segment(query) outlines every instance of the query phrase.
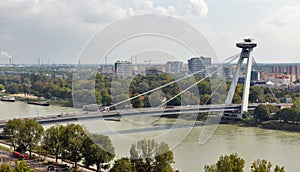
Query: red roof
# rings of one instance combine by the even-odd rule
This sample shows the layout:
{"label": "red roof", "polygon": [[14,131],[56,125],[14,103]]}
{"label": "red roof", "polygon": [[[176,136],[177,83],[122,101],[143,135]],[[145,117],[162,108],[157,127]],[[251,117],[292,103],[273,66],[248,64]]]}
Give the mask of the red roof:
{"label": "red roof", "polygon": [[275,78],[282,79],[288,79],[290,77],[286,76],[279,76]]}

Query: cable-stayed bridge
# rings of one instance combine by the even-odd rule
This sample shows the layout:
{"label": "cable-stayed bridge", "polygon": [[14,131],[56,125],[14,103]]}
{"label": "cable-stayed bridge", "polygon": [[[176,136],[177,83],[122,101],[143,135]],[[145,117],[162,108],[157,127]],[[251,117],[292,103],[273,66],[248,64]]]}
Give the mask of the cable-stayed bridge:
{"label": "cable-stayed bridge", "polygon": [[[242,49],[241,53],[236,54],[231,57],[227,58],[223,64],[216,69],[212,70],[208,68],[201,70],[178,79],[130,98],[119,102],[98,111],[79,114],[59,115],[44,117],[36,118],[42,124],[50,124],[60,122],[64,122],[98,118],[107,119],[123,117],[128,116],[157,116],[177,114],[189,114],[193,113],[196,114],[200,112],[209,112],[211,116],[216,112],[218,112],[217,116],[229,114],[235,114],[234,118],[242,118],[242,114],[249,110],[253,110],[260,104],[248,104],[250,84],[250,78],[252,67],[253,56],[250,55],[253,49],[257,44],[251,39],[244,39],[244,41],[236,44],[236,46]],[[171,109],[164,109],[165,105],[177,97],[194,87],[201,82],[209,78],[218,73],[223,71],[223,67],[228,65],[238,58],[236,70],[228,93],[226,99],[223,104],[198,105],[176,106]],[[193,76],[198,73],[205,71],[203,70],[209,71],[205,77],[195,82],[191,85],[185,88],[180,92],[171,98],[165,101],[160,105],[154,108],[128,109],[120,109],[112,111],[104,112],[104,110],[112,108],[137,98],[153,92],[166,87],[172,84],[176,83]],[[243,62],[246,58],[247,61],[246,66],[246,75],[244,85],[243,93],[242,104],[232,104],[233,97],[237,84]],[[215,85],[210,98],[217,92],[220,86],[226,82],[225,76]],[[291,106],[291,104],[277,104],[272,105],[282,108],[286,106]],[[0,128],[2,128],[6,121],[0,121]]]}
{"label": "cable-stayed bridge", "polygon": [[[156,108],[149,108],[133,109],[127,110],[129,109],[118,110],[103,112],[97,111],[93,112],[89,112],[78,114],[58,115],[54,115],[43,117],[35,117],[40,124],[52,124],[57,123],[70,122],[80,120],[103,119],[110,119],[131,116],[157,116],[177,114],[181,114],[181,115],[194,113],[205,112],[218,112],[222,111],[225,115],[230,114],[234,112],[238,114],[241,108],[241,104],[233,104],[229,105],[202,105],[194,106],[176,106],[172,109]],[[279,108],[283,108],[292,106],[292,104],[282,103],[277,103],[272,105]],[[249,104],[248,107],[249,110],[253,110],[260,104]],[[3,128],[6,122],[4,119],[0,123],[0,128]]]}

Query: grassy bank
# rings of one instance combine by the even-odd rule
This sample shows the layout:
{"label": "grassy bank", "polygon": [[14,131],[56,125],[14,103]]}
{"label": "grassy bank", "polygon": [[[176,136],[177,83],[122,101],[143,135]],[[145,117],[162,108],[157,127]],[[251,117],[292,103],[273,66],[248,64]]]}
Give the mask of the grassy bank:
{"label": "grassy bank", "polygon": [[285,123],[273,122],[269,122],[267,123],[263,123],[259,125],[259,127],[264,129],[279,130],[285,131],[296,132],[300,132],[300,125],[298,124]]}
{"label": "grassy bank", "polygon": [[293,132],[300,132],[300,125],[298,124],[286,123],[282,123],[274,121],[259,122],[254,118],[250,119],[243,120],[236,124],[240,125],[238,126],[249,127],[256,127],[264,129],[277,130]]}

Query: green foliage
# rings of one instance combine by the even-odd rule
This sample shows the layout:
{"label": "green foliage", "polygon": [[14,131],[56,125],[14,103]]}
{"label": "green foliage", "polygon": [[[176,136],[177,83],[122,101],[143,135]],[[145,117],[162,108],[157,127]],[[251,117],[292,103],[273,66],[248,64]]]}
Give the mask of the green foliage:
{"label": "green foliage", "polygon": [[75,166],[77,169],[77,162],[79,162],[82,158],[83,140],[85,139],[86,135],[85,130],[80,126],[82,125],[74,124],[68,124],[65,128],[63,132],[62,139],[62,157],[66,159],[75,162]]}
{"label": "green foliage", "polygon": [[279,167],[281,166],[276,165],[274,169],[274,172],[285,172],[285,171],[284,167]]}
{"label": "green foliage", "polygon": [[22,160],[23,161],[17,161],[17,159],[15,163],[16,165],[14,172],[32,172],[32,171],[28,165],[27,165],[26,161]]}
{"label": "green foliage", "polygon": [[274,116],[273,118],[279,120],[280,120],[280,123],[282,120],[286,123],[290,122],[288,121],[295,123],[295,122],[299,122],[300,120],[300,113],[293,108],[285,108],[283,109],[282,109],[278,111],[277,112]]}
{"label": "green foliage", "polygon": [[149,140],[144,139],[139,141],[135,144],[133,144],[130,150],[131,159],[134,164],[135,170],[141,172],[146,172],[150,171],[159,172],[172,172],[171,164],[174,163],[174,159],[173,152],[169,150],[169,148],[167,144],[163,142],[159,144],[153,140],[149,139]]}
{"label": "green foliage", "polygon": [[5,86],[2,84],[0,84],[0,90],[5,90]]}
{"label": "green foliage", "polygon": [[21,141],[22,143],[29,152],[31,158],[31,154],[34,147],[40,142],[42,135],[43,137],[44,128],[35,120],[37,119],[26,119],[24,123],[24,128],[22,128],[21,137]]}
{"label": "green foliage", "polygon": [[115,161],[113,167],[108,171],[111,172],[135,172],[134,164],[133,164],[129,158],[121,158]]}
{"label": "green foliage", "polygon": [[6,163],[2,163],[0,166],[0,171],[3,172],[13,172],[13,170],[10,165]]}
{"label": "green foliage", "polygon": [[111,141],[108,136],[101,135],[95,134],[91,134],[83,140],[83,155],[84,159],[83,163],[88,167],[92,165],[96,165],[97,167],[98,172],[102,169],[106,169],[109,167],[106,163],[110,162],[114,157],[114,148]]}
{"label": "green foliage", "polygon": [[249,101],[254,103],[257,102],[262,102],[266,101],[264,99],[264,89],[263,87],[255,86],[254,87],[250,87]]}
{"label": "green foliage", "polygon": [[44,149],[49,153],[52,155],[56,155],[55,156],[56,163],[57,163],[59,155],[61,154],[62,150],[63,136],[65,129],[65,127],[61,125],[60,126],[56,125],[57,126],[52,126],[48,129],[45,132],[42,144]]}
{"label": "green foliage", "polygon": [[20,119],[13,119],[8,121],[4,127],[4,129],[3,133],[9,137],[9,141],[12,145],[14,149],[14,151],[17,147],[21,146],[25,146],[23,147],[30,152],[30,156],[33,149],[41,139],[41,138],[43,134],[43,127],[34,119],[28,119],[24,121]]}
{"label": "green foliage", "polygon": [[[271,171],[272,165],[272,163],[267,161],[268,160],[261,160],[259,159],[255,161],[252,164],[251,168],[251,172],[271,172],[272,170]],[[284,167],[281,167],[277,165],[276,166],[274,169],[274,172],[285,172]]]}
{"label": "green foliage", "polygon": [[205,172],[243,172],[243,169],[245,164],[245,160],[241,159],[235,152],[235,154],[231,154],[228,156],[229,155],[222,156],[220,157],[218,162],[215,164],[208,166],[207,164],[204,168]]}
{"label": "green foliage", "polygon": [[299,112],[300,112],[300,100],[295,100],[293,103],[293,104],[292,108]]}
{"label": "green foliage", "polygon": [[[246,161],[241,158],[235,153],[236,154],[232,154],[223,156],[224,155],[221,156],[216,164],[209,165],[205,165],[204,170],[206,172],[243,172],[243,169]],[[268,160],[262,160],[258,159],[252,163],[251,170],[251,172],[271,172],[272,164],[273,163],[266,161]],[[284,167],[279,167],[281,166],[276,165],[274,169],[274,172],[285,172]]]}
{"label": "green foliage", "polygon": [[[136,98],[131,100],[131,103],[134,108],[139,108],[143,106],[143,102],[142,97],[138,97]],[[132,97],[137,96],[138,96],[138,94],[136,94]]]}
{"label": "green foliage", "polygon": [[[71,79],[61,78],[56,78],[52,76],[47,75],[45,71],[41,72],[33,71],[36,72],[31,74],[25,73],[21,73],[18,77],[18,75],[9,75],[1,76],[0,80],[2,85],[6,88],[7,93],[13,94],[18,93],[33,94],[39,97],[42,96],[48,98],[54,97],[58,97],[62,99],[71,98],[72,89],[71,91],[72,84],[72,80]],[[70,75],[70,73],[52,71],[52,74],[58,73],[56,74]],[[18,69],[10,68],[9,70],[20,70]],[[23,72],[25,72],[22,70],[29,70],[27,69],[19,69]],[[31,70],[35,70],[32,68],[28,69]],[[0,91],[2,87],[0,85]]]}
{"label": "green foliage", "polygon": [[241,96],[236,93],[235,92],[233,98],[232,103],[234,104],[238,104],[242,103],[242,100]]}
{"label": "green foliage", "polygon": [[11,144],[13,146],[14,150],[18,147],[21,141],[21,132],[24,127],[24,122],[20,119],[15,119],[15,118],[13,119],[8,121],[5,125],[3,130],[3,134],[7,136],[8,136],[8,140]]}
{"label": "green foliage", "polygon": [[261,121],[265,121],[269,120],[270,116],[270,112],[269,108],[265,105],[261,105],[263,104],[259,105],[255,108],[255,109],[253,113],[254,117],[258,120]]}
{"label": "green foliage", "polygon": [[20,161],[16,160],[15,163],[15,165],[16,163],[15,168],[12,168],[9,164],[5,163],[2,163],[0,166],[0,171],[3,172],[32,172],[31,168],[27,165],[26,161]]}
{"label": "green foliage", "polygon": [[265,160],[261,160],[259,159],[255,161],[252,164],[251,168],[251,172],[271,172],[272,163]]}

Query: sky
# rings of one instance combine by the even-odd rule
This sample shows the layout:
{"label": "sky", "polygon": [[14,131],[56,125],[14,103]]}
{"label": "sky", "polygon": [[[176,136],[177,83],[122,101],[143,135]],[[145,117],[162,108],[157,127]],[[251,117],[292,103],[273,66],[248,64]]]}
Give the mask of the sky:
{"label": "sky", "polygon": [[[244,38],[251,37],[258,43],[258,47],[254,49],[253,55],[258,63],[275,63],[288,62],[292,63],[299,62],[300,52],[300,0],[294,0],[192,0],[75,0],[1,0],[0,5],[0,64],[7,63],[10,56],[15,63],[37,63],[39,57],[43,63],[77,63],[78,57],[83,48],[93,35],[100,31],[104,28],[117,21],[131,16],[146,14],[160,14],[175,17],[188,23],[197,29],[206,38],[221,60],[241,51],[235,47],[235,43],[240,41]],[[122,28],[117,32],[122,32]]]}

